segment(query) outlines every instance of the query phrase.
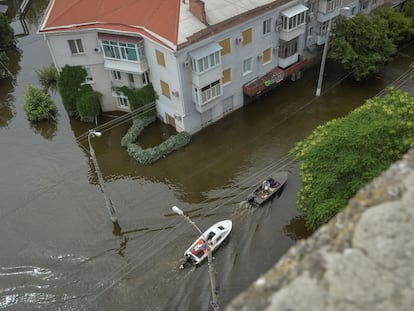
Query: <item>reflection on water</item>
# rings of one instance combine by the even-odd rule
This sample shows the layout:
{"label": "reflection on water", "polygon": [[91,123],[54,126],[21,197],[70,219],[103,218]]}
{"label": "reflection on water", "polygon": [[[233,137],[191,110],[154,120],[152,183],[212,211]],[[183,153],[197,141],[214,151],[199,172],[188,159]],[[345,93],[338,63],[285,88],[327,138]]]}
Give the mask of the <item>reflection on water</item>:
{"label": "reflection on water", "polygon": [[306,221],[302,214],[291,219],[289,223],[283,228],[283,232],[294,241],[299,241],[297,240],[305,239],[311,236],[313,232],[307,229],[306,224],[305,226]]}

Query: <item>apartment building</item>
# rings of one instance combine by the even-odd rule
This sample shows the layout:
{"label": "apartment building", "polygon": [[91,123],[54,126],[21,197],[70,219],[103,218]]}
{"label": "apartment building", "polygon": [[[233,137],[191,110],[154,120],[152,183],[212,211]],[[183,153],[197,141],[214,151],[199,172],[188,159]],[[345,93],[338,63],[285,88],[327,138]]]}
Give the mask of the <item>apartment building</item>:
{"label": "apartment building", "polygon": [[156,104],[158,118],[173,126],[178,131],[196,132],[242,106],[246,102],[287,79],[298,79],[307,62],[307,51],[325,43],[324,29],[327,21],[341,14],[342,0],[203,0],[51,0],[38,32],[44,35],[55,65],[59,71],[66,65],[82,65],[88,73],[87,81],[94,89],[102,94],[101,103],[103,111],[130,111],[128,98],[115,91],[116,87],[124,86],[140,88],[151,82],[159,97]]}

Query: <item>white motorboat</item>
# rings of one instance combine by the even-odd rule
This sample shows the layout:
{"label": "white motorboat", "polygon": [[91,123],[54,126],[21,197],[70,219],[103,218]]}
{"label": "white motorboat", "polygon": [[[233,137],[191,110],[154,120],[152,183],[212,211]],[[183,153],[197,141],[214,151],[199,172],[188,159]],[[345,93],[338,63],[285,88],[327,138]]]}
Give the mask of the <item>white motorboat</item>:
{"label": "white motorboat", "polygon": [[229,235],[232,229],[232,220],[223,220],[213,225],[204,232],[201,236],[197,238],[191,246],[186,250],[184,254],[186,262],[179,267],[183,268],[186,263],[197,265],[201,263],[204,259],[208,257],[208,247],[210,247],[210,251],[214,252],[222,243]]}

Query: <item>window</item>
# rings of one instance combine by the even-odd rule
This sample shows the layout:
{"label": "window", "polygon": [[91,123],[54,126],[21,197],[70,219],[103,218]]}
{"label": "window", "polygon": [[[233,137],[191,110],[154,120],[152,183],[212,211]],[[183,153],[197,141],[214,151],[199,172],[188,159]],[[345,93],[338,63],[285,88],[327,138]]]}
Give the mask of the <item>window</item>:
{"label": "window", "polygon": [[87,67],[84,67],[85,71],[86,71],[87,75],[85,79],[85,82],[91,84],[89,83],[93,83],[94,82],[92,74],[91,69]]}
{"label": "window", "polygon": [[242,46],[244,46],[252,42],[252,28],[251,28],[244,30],[242,33],[243,40],[242,42]]}
{"label": "window", "polygon": [[341,7],[342,1],[343,0],[328,0],[326,5],[327,11],[327,13],[332,11],[339,7]]}
{"label": "window", "polygon": [[223,70],[222,75],[222,81],[223,85],[231,82],[231,68],[226,68],[228,69]]}
{"label": "window", "polygon": [[112,78],[113,80],[117,80],[120,81],[121,79],[121,72],[119,71],[111,71]]}
{"label": "window", "polygon": [[139,61],[145,58],[143,47],[143,43],[141,42],[137,44],[117,42],[115,41],[102,40],[102,46],[105,58],[111,58],[130,61]]}
{"label": "window", "polygon": [[79,54],[84,53],[84,51],[81,39],[78,39],[74,40],[68,40],[68,43],[72,54]]}
{"label": "window", "polygon": [[220,58],[220,51],[217,51],[209,55],[199,59],[193,59],[192,65],[193,67],[193,71],[198,72],[203,72],[221,63]]}
{"label": "window", "polygon": [[306,11],[308,11],[307,7],[302,5],[298,5],[286,10],[282,12],[282,26],[283,30],[288,31],[295,29],[305,24]]}
{"label": "window", "polygon": [[157,62],[160,66],[166,67],[164,55],[163,53],[157,50],[155,50]]}
{"label": "window", "polygon": [[221,87],[220,80],[217,80],[201,88],[201,101],[203,104],[221,95]]}
{"label": "window", "polygon": [[251,72],[252,70],[252,59],[251,57],[246,59],[243,62],[243,75],[245,75]]}
{"label": "window", "polygon": [[128,79],[129,83],[130,83],[134,84],[135,81],[134,76],[133,74],[128,73]]}
{"label": "window", "polygon": [[271,18],[268,19],[264,21],[263,22],[263,35],[265,35],[269,33],[270,33],[271,29]]}
{"label": "window", "polygon": [[290,57],[291,56],[296,53],[297,53],[298,49],[297,50],[298,44],[298,38],[295,38],[290,41],[286,42],[287,41],[280,41],[279,46],[279,57],[284,58]]}
{"label": "window", "polygon": [[118,98],[117,96],[117,99],[119,107],[124,108],[128,108],[128,102],[127,97],[123,96],[119,96]]}
{"label": "window", "polygon": [[167,97],[169,98],[171,97],[170,93],[170,89],[168,83],[165,82],[161,80],[160,83],[161,81],[161,86],[162,94]]}
{"label": "window", "polygon": [[143,85],[147,85],[149,83],[149,79],[148,72],[144,72],[142,75],[142,83]]}
{"label": "window", "polygon": [[223,40],[219,43],[222,48],[221,53],[222,56],[227,54],[231,53],[231,49],[230,40],[229,38]]}
{"label": "window", "polygon": [[263,64],[265,64],[271,61],[271,57],[272,53],[271,52],[271,48],[269,48],[263,51],[262,65]]}

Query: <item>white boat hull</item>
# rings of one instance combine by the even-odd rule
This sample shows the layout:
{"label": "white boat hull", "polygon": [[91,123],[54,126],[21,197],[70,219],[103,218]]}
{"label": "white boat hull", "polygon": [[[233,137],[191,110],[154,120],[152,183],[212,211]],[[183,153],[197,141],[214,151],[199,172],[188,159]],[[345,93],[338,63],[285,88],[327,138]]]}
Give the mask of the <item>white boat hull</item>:
{"label": "white boat hull", "polygon": [[189,263],[197,265],[201,263],[205,259],[208,257],[208,247],[206,243],[209,243],[211,253],[214,252],[222,243],[229,235],[232,229],[232,220],[224,220],[215,224],[209,228],[198,238],[195,241],[185,252],[184,255]]}

